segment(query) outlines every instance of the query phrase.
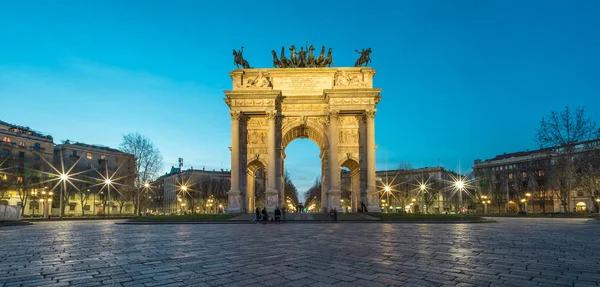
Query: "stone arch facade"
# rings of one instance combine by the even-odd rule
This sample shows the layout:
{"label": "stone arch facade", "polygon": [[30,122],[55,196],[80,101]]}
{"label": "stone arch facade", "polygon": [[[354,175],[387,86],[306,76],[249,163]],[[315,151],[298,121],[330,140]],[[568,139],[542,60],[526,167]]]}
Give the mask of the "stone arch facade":
{"label": "stone arch facade", "polygon": [[230,72],[233,89],[226,92],[225,102],[229,105],[232,122],[231,171],[231,186],[228,213],[250,212],[254,211],[254,172],[259,168],[266,168],[266,208],[270,212],[277,206],[282,206],[285,196],[283,177],[284,169],[285,149],[290,142],[298,138],[307,138],[318,144],[322,166],[322,176],[321,209],[335,208],[340,209],[340,167],[348,167],[352,173],[352,206],[355,211],[361,201],[372,211],[380,210],[375,180],[375,154],[374,119],[381,89],[372,88],[372,81],[375,71],[370,68],[354,68],[241,69]]}

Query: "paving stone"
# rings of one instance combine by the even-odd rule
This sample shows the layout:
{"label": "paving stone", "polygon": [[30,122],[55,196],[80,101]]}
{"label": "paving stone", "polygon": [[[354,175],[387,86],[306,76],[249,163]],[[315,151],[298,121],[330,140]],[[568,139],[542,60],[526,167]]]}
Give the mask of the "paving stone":
{"label": "paving stone", "polygon": [[2,244],[0,248],[0,286],[168,286],[419,286],[596,286],[600,278],[600,245],[595,234],[600,234],[600,224],[587,223],[587,219],[561,219],[499,218],[496,224],[380,224],[346,223],[334,224],[230,225],[115,225],[113,221],[86,221],[40,222],[33,225],[2,228]]}

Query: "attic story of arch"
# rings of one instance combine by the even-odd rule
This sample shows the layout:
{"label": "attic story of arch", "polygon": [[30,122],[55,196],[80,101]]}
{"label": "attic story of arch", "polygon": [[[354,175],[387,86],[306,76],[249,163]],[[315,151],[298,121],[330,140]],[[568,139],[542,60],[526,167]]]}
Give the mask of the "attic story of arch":
{"label": "attic story of arch", "polygon": [[[352,180],[351,203],[352,211],[357,211],[363,204],[371,211],[380,211],[375,172],[375,121],[376,108],[381,98],[379,88],[373,88],[374,70],[368,66],[342,67],[325,67],[313,64],[315,60],[301,60],[295,59],[296,68],[249,68],[248,63],[241,63],[244,68],[236,69],[229,73],[232,80],[232,89],[225,91],[225,102],[230,107],[232,136],[231,153],[231,188],[228,194],[228,213],[252,212],[256,208],[254,178],[256,170],[265,167],[266,181],[265,202],[268,213],[278,207],[282,207],[286,197],[284,187],[284,170],[285,148],[294,139],[307,138],[315,142],[320,150],[322,190],[319,209],[326,210],[333,208],[341,209],[340,168],[345,167],[350,169]],[[237,64],[243,60],[241,53],[234,50],[234,60]],[[298,66],[299,61],[303,62],[303,67]]]}

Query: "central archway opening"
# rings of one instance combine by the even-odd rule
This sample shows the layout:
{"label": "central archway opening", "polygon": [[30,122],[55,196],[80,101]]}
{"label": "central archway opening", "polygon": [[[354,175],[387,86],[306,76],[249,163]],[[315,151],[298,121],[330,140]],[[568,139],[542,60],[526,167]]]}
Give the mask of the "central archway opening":
{"label": "central archway opening", "polygon": [[284,200],[287,206],[290,201],[295,208],[292,210],[288,205],[287,209],[297,212],[302,212],[317,211],[321,201],[321,186],[322,168],[321,151],[318,145],[310,139],[300,137],[293,140],[285,147],[284,152],[285,156],[284,161],[285,178],[284,193]]}

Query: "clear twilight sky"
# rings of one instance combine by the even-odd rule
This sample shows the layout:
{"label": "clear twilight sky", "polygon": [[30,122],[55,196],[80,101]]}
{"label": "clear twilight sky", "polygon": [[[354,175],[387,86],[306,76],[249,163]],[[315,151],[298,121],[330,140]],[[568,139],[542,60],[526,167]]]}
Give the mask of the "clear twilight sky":
{"label": "clear twilight sky", "polygon": [[[150,138],[162,152],[166,172],[182,156],[185,168],[230,169],[230,118],[223,91],[232,88],[228,72],[234,69],[232,51],[244,45],[244,56],[253,67],[272,67],[271,49],[280,50],[282,46],[313,44],[332,48],[335,66],[352,66],[357,56],[353,49],[372,47],[372,67],[377,70],[373,85],[383,89],[376,118],[377,169],[395,169],[400,162],[410,162],[415,168],[440,165],[452,170],[468,171],[476,158],[487,159],[499,154],[537,148],[532,135],[541,118],[568,105],[574,107],[585,106],[590,117],[600,123],[600,1],[444,1],[193,1],[24,1],[0,1],[0,120],[24,126],[52,135],[56,143],[67,140],[117,147],[125,133],[138,132]],[[308,140],[296,140],[287,149],[286,167],[302,194],[320,173],[317,145]]]}

